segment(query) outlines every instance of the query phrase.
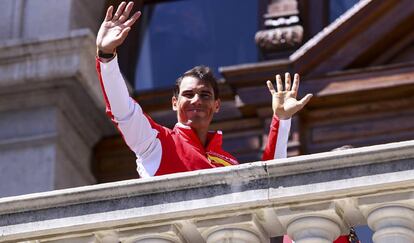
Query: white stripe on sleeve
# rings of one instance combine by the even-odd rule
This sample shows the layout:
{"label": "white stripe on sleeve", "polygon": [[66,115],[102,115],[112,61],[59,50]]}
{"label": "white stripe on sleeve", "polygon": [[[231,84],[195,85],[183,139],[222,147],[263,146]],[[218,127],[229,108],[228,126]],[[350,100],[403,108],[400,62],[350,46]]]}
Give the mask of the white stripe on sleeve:
{"label": "white stripe on sleeve", "polygon": [[279,126],[277,139],[277,143],[275,147],[275,158],[273,159],[286,158],[287,156],[287,145],[290,131],[291,123],[291,119],[286,119],[288,120],[280,120],[279,122]]}

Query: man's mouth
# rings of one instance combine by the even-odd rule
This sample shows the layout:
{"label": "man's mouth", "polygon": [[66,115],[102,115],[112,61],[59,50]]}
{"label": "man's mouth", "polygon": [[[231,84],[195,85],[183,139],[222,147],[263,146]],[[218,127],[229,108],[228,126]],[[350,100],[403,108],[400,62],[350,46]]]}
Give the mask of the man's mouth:
{"label": "man's mouth", "polygon": [[200,112],[204,112],[202,111],[204,110],[195,108],[193,109],[189,109],[186,111],[196,113]]}

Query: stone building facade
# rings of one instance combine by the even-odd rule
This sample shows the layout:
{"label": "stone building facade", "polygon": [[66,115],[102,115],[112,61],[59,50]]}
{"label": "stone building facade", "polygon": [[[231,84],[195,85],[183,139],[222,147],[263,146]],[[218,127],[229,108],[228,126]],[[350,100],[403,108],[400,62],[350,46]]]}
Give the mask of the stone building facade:
{"label": "stone building facade", "polygon": [[103,1],[48,1],[19,1],[7,0],[1,2],[3,13],[0,19],[0,128],[0,197],[93,184],[97,182],[90,169],[94,146],[105,135],[114,134],[114,130],[104,114],[104,107],[94,68],[95,44],[95,37],[104,6]]}

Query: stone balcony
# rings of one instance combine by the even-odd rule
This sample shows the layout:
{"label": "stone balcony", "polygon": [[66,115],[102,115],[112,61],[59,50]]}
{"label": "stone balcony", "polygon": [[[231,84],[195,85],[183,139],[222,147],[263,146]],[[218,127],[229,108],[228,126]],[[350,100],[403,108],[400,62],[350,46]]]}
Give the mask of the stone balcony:
{"label": "stone balcony", "polygon": [[175,174],[145,179],[140,179],[18,196],[0,199],[0,241],[5,242],[187,242],[269,242],[270,237],[287,234],[298,243],[329,243],[339,235],[348,233],[349,226],[368,225],[374,232],[373,239],[375,243],[395,242],[402,243],[414,243],[414,141],[401,142],[302,156],[265,162],[258,162],[231,167]]}

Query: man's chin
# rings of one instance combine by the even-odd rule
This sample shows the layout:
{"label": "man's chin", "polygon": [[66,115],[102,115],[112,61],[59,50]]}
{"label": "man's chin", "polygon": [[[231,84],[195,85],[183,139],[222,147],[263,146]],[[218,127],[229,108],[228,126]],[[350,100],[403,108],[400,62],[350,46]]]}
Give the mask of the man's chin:
{"label": "man's chin", "polygon": [[190,119],[186,121],[188,122],[184,123],[184,124],[192,128],[197,129],[202,128],[206,126],[208,127],[209,123],[207,123],[206,119],[200,118],[196,118],[198,119]]}

